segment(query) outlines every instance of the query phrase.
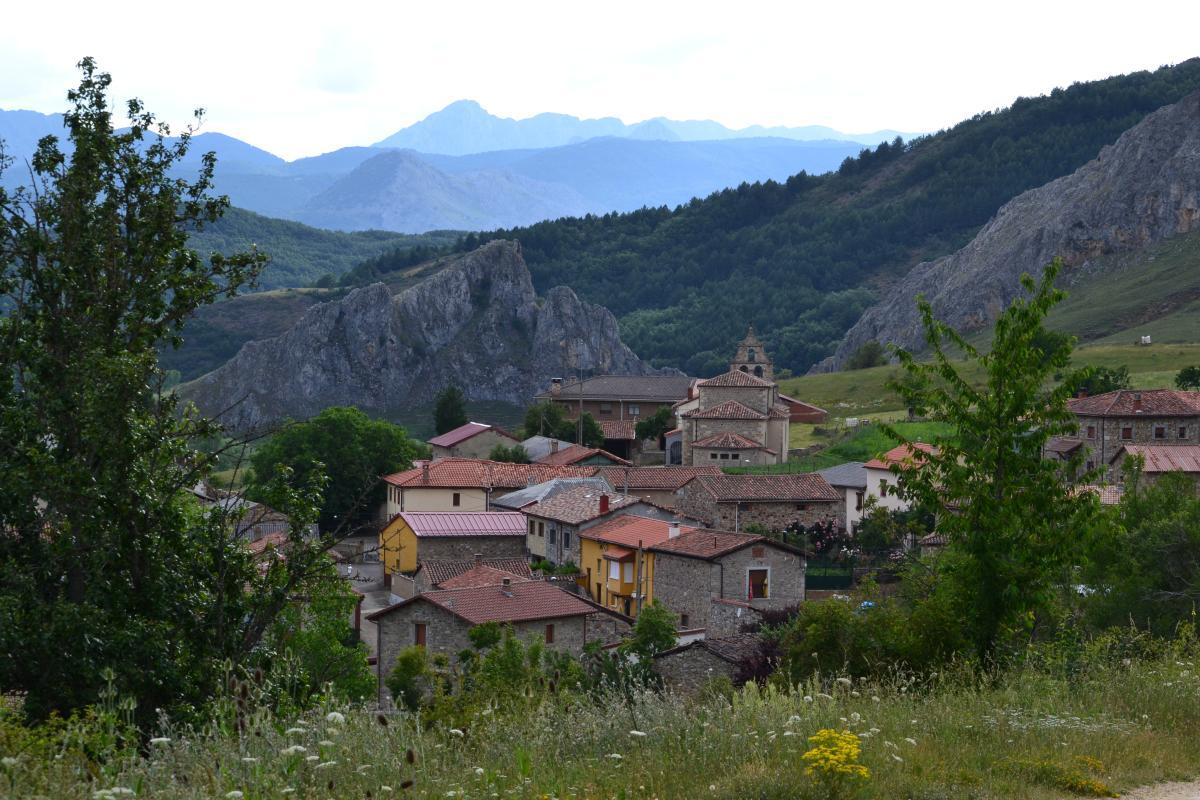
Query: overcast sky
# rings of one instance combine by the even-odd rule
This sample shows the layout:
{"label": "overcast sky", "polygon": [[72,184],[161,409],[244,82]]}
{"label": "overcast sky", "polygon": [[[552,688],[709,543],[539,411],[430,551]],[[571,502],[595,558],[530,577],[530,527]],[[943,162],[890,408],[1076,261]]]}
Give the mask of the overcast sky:
{"label": "overcast sky", "polygon": [[0,108],[62,111],[78,58],[92,54],[114,77],[115,97],[139,96],[161,116],[180,124],[194,106],[208,109],[204,130],[226,132],[290,159],[376,141],[457,99],[473,98],[494,114],[521,118],[545,111],[636,121],[654,116],[715,119],[729,126],[825,124],[851,133],[882,129],[933,131],[976,113],[1079,81],[1174,63],[1200,54],[1200,3],[1190,0],[1123,2],[920,2],[655,2],[465,2],[432,1],[269,3],[253,0],[180,3],[47,0],[6,4],[0,28]]}

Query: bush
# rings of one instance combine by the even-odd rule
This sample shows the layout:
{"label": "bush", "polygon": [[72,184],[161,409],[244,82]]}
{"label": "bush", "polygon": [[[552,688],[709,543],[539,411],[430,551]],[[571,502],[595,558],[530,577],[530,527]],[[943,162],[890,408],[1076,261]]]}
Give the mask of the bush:
{"label": "bush", "polygon": [[414,645],[403,649],[397,656],[396,663],[385,681],[396,705],[414,711],[419,710],[423,698],[429,687],[428,677],[430,669],[428,654],[424,647]]}

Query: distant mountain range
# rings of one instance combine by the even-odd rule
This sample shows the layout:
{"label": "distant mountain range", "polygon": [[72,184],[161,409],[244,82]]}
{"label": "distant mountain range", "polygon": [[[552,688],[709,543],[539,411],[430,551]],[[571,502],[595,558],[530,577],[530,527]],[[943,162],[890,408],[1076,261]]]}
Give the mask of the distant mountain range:
{"label": "distant mountain range", "polygon": [[[407,233],[452,229],[477,230],[518,226],[561,217],[632,210],[647,206],[675,206],[724,188],[771,179],[782,180],[801,171],[817,174],[830,171],[863,148],[855,141],[802,139],[792,128],[782,137],[750,136],[713,123],[654,120],[627,127],[618,120],[580,120],[562,115],[542,115],[523,122],[492,117],[472,103],[457,103],[372,147],[350,147],[291,162],[221,132],[197,134],[181,172],[195,172],[207,150],[218,154],[216,190],[229,195],[234,205],[257,213],[330,229],[351,231],[377,229]],[[62,115],[0,110],[0,139],[15,162],[0,178],[0,185],[15,186],[29,179],[24,164],[44,134],[62,134]],[[712,140],[692,140],[709,133]]]}
{"label": "distant mountain range", "polygon": [[418,150],[427,153],[462,155],[497,150],[557,147],[599,137],[615,137],[646,140],[681,141],[713,141],[730,139],[770,137],[804,141],[839,140],[874,146],[899,135],[907,140],[916,134],[887,130],[853,134],[818,125],[794,127],[756,125],[734,130],[712,120],[679,121],[658,117],[630,125],[614,117],[583,119],[564,114],[544,113],[520,120],[492,115],[474,100],[460,100],[381,140],[375,146]]}

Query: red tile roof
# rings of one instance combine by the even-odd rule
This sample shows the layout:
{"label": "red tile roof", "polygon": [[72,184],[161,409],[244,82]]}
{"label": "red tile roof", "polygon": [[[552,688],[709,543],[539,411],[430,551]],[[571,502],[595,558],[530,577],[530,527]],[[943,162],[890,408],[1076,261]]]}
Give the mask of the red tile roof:
{"label": "red tile roof", "polygon": [[606,440],[632,440],[636,438],[635,428],[636,424],[634,420],[606,420],[598,422]]}
{"label": "red tile roof", "polygon": [[697,385],[708,387],[747,387],[768,388],[776,385],[770,381],[740,370],[733,370],[709,379],[699,381]]}
{"label": "red tile roof", "polygon": [[600,495],[608,495],[608,513],[643,502],[640,498],[614,493],[610,494],[589,486],[580,486],[556,494],[545,500],[525,509],[523,513],[572,525],[576,525],[604,516],[600,511]]}
{"label": "red tile roof", "polygon": [[684,413],[684,417],[704,419],[740,419],[761,420],[766,419],[768,415],[753,409],[735,400],[729,400],[703,411],[699,410]]}
{"label": "red tile roof", "polygon": [[516,437],[499,428],[486,424],[474,422],[469,422],[457,428],[429,439],[428,443],[435,446],[446,447],[451,447],[469,439],[478,434],[491,430],[504,437],[517,441]]}
{"label": "red tile roof", "polygon": [[722,449],[765,449],[762,444],[752,439],[733,432],[725,432],[715,434],[693,442],[691,447]]}
{"label": "red tile roof", "polygon": [[483,536],[524,536],[526,532],[526,520],[521,512],[401,512],[396,516],[405,522],[418,537],[438,537],[453,536],[460,537]]}
{"label": "red tile roof", "polygon": [[735,532],[704,529],[698,529],[686,533],[674,539],[670,539],[651,547],[652,551],[710,560],[740,550],[753,545],[768,546],[778,549],[784,549],[790,552],[801,553],[797,549],[762,536]]}
{"label": "red tile roof", "polygon": [[419,602],[433,603],[474,625],[490,622],[506,623],[581,616],[594,613],[593,607],[563,590],[542,581],[515,581],[509,587],[495,586],[474,587],[426,592],[367,615],[367,619],[375,621],[408,604]]}
{"label": "red tile roof", "polygon": [[512,573],[505,570],[498,569],[482,564],[473,567],[462,573],[439,583],[438,589],[446,590],[484,586],[501,586],[505,580],[515,583],[520,580],[528,580],[532,578],[519,578]]}
{"label": "red tile roof", "polygon": [[420,462],[411,469],[382,477],[385,482],[400,487],[480,488],[517,489],[556,478],[575,477],[593,477],[596,473],[596,466],[567,466],[540,464],[517,464],[476,459],[458,458],[444,458],[429,462]]}
{"label": "red tile roof", "polygon": [[523,558],[485,558],[477,563],[474,559],[464,560],[421,560],[418,565],[418,572],[424,572],[431,586],[439,587],[444,583],[482,564],[495,570],[500,570],[518,578],[531,579],[532,573],[528,561]]}
{"label": "red tile roof", "polygon": [[1083,416],[1117,417],[1138,416],[1200,416],[1200,392],[1164,389],[1131,390],[1125,389],[1088,397],[1070,399],[1067,406],[1073,413]]}
{"label": "red tile roof", "polygon": [[766,475],[755,474],[739,475],[704,476],[696,479],[701,489],[719,502],[750,501],[804,502],[813,501],[839,501],[845,498],[817,473],[798,473],[794,474]]}
{"label": "red tile roof", "polygon": [[780,393],[778,398],[783,404],[788,406],[792,409],[796,409],[801,411],[816,412],[827,414],[826,410],[815,405]]}
{"label": "red tile roof", "polygon": [[890,470],[891,466],[907,463],[919,464],[925,461],[924,455],[917,455],[913,453],[913,449],[922,454],[931,454],[936,452],[936,448],[930,444],[915,441],[911,449],[908,445],[903,444],[893,448],[882,455],[865,463],[864,467],[868,469],[875,469]]}
{"label": "red tile roof", "polygon": [[635,551],[629,548],[614,545],[606,548],[602,554],[604,559],[621,561],[633,555]]}
{"label": "red tile roof", "polygon": [[[648,548],[668,540],[670,525],[668,521],[637,516],[632,514],[627,514],[607,521],[581,532],[580,537],[615,545],[633,548],[637,548],[640,542],[643,547]],[[698,529],[694,527],[680,525],[681,535]]]}
{"label": "red tile roof", "polygon": [[614,489],[623,490],[627,485],[630,491],[661,490],[677,490],[695,478],[702,475],[718,475],[722,474],[718,466],[664,466],[662,467],[601,467],[598,472]]}
{"label": "red tile roof", "polygon": [[570,465],[600,455],[614,464],[621,465],[628,465],[632,463],[600,448],[590,448],[575,444],[566,448],[550,453],[538,460],[538,464],[561,465]]}
{"label": "red tile roof", "polygon": [[1139,456],[1144,460],[1143,473],[1183,472],[1188,473],[1200,473],[1200,445],[1157,445],[1153,444],[1137,445],[1126,444],[1110,460],[1114,460],[1123,453],[1127,456]]}

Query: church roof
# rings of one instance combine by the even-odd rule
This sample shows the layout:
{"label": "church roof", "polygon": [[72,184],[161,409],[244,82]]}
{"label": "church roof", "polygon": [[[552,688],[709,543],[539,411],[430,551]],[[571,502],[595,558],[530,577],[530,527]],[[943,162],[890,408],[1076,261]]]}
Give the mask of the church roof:
{"label": "church roof", "polygon": [[767,379],[757,377],[747,372],[740,370],[732,370],[712,378],[700,381],[698,385],[704,387],[749,387],[766,388],[776,385]]}

